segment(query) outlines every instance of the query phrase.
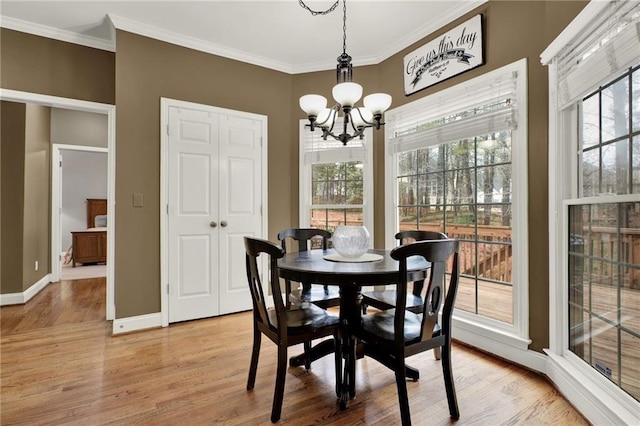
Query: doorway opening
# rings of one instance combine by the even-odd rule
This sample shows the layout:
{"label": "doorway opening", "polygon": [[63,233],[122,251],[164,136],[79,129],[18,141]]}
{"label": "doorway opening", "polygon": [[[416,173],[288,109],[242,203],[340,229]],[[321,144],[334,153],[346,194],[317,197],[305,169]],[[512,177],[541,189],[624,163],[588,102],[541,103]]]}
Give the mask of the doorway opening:
{"label": "doorway opening", "polygon": [[[107,115],[107,197],[108,202],[107,207],[109,218],[106,228],[107,240],[107,258],[114,260],[115,222],[115,106],[113,105],[59,97],[27,92],[4,89],[0,89],[0,100],[45,106],[67,110],[80,111]],[[50,262],[50,268],[47,282],[56,282],[60,280],[60,261],[59,214],[60,205],[57,197],[51,196],[51,227],[49,236],[51,257]],[[106,319],[112,321],[115,317],[114,274],[114,261],[109,261],[106,266]]]}

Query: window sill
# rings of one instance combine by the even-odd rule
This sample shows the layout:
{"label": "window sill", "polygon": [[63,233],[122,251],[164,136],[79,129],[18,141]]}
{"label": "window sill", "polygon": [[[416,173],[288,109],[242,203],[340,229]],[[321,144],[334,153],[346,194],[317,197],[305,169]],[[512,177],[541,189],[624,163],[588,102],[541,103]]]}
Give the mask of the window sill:
{"label": "window sill", "polygon": [[530,341],[514,334],[474,321],[454,315],[453,326],[453,337],[457,340],[525,367],[540,372],[545,373],[546,369],[546,357],[544,354],[529,350],[528,348]]}

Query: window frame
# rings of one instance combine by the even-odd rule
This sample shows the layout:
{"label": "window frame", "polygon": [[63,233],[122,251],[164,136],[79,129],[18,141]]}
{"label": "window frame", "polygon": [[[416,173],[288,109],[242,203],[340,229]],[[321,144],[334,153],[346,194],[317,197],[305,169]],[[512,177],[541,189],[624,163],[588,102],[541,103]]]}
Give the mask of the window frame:
{"label": "window frame", "polygon": [[[525,259],[513,263],[513,324],[509,324],[468,312],[454,310],[454,333],[458,339],[535,369],[540,368],[539,360],[525,354],[531,341],[529,337],[529,294],[528,211],[528,177],[526,172],[512,175],[513,237],[512,235],[513,259]],[[497,78],[509,76],[516,72],[517,126],[511,130],[512,162],[512,170],[528,170],[527,77],[527,60],[524,58],[515,62],[444,90],[389,111],[386,113],[387,131],[385,139],[385,221],[386,225],[385,240],[385,248],[393,248],[396,244],[394,235],[399,225],[397,210],[398,198],[396,179],[398,173],[396,155],[389,141],[392,137],[391,130],[395,116],[400,116],[408,111],[413,114],[420,109],[426,111],[434,106],[434,99],[458,99],[462,96],[469,97],[470,88],[492,84]]]}
{"label": "window frame", "polygon": [[[322,154],[323,160],[305,162],[305,136],[309,131],[307,127],[308,120],[302,118],[299,122],[299,227],[310,227],[310,215],[312,203],[311,185],[313,164],[322,164],[353,161],[350,157],[352,150],[364,149],[363,172],[363,225],[369,230],[371,237],[370,243],[373,248],[374,223],[373,218],[374,195],[373,186],[373,151],[372,147],[373,135],[371,127],[366,129],[362,141],[362,148],[350,147],[348,142],[346,148],[341,144],[332,149],[324,150]],[[314,130],[320,138],[321,130]],[[337,207],[332,204],[326,207]]]}

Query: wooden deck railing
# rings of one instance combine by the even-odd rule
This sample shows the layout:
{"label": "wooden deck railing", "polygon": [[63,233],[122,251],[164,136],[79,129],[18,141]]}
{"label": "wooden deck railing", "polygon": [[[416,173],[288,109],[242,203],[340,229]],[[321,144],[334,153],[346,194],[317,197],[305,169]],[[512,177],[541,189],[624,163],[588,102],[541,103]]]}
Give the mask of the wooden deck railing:
{"label": "wooden deck railing", "polygon": [[[510,227],[479,225],[477,229],[477,260],[475,251],[476,229],[475,225],[461,225],[447,225],[446,231],[448,236],[461,241],[459,261],[461,274],[476,276],[501,282],[511,285],[512,281],[512,250],[511,239],[512,231]],[[441,231],[443,226],[424,227],[429,230]],[[415,229],[414,226],[401,226],[402,230]]]}

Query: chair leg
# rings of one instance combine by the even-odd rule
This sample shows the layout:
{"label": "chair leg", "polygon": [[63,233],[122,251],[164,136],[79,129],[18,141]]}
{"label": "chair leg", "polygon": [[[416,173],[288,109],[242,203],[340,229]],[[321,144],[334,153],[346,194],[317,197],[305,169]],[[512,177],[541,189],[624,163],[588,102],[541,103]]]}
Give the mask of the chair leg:
{"label": "chair leg", "polygon": [[340,337],[337,332],[334,336],[334,343],[335,353],[334,351],[335,359],[335,372],[336,384],[335,388],[337,397],[340,397],[341,393],[342,377],[342,357],[341,348]]}
{"label": "chair leg", "polygon": [[440,360],[442,355],[441,347],[437,347],[435,348],[434,349],[434,356],[435,360]]}
{"label": "chair leg", "polygon": [[327,297],[329,294],[329,292],[328,285],[324,285],[324,293]]}
{"label": "chair leg", "polygon": [[459,411],[452,372],[451,357],[451,342],[448,338],[447,341],[442,348],[442,362],[443,374],[449,409],[451,418],[456,420],[459,419]]}
{"label": "chair leg", "polygon": [[311,366],[311,341],[307,341],[303,343],[304,349],[304,360],[305,368],[306,370],[310,370]]}
{"label": "chair leg", "polygon": [[311,283],[306,282],[302,282],[302,287],[300,299],[303,301],[309,302],[311,299]]}
{"label": "chair leg", "polygon": [[291,284],[290,280],[285,280],[285,290],[286,300],[285,305],[288,310],[291,306],[291,299],[290,301],[291,293]]}
{"label": "chair leg", "polygon": [[348,348],[349,352],[348,357],[345,359],[348,363],[348,370],[349,374],[347,376],[348,390],[350,399],[354,399],[356,396],[355,375],[356,367],[356,342],[352,339]]}
{"label": "chair leg", "polygon": [[405,376],[405,366],[404,359],[399,360],[395,368],[395,376],[396,380],[399,403],[400,408],[401,420],[403,426],[411,426],[411,421],[408,394]]}
{"label": "chair leg", "polygon": [[285,383],[287,364],[287,347],[283,345],[278,345],[278,354],[277,367],[276,380],[273,403],[272,407],[271,422],[275,423],[280,419],[283,401]]}
{"label": "chair leg", "polygon": [[258,361],[259,357],[261,341],[261,337],[262,333],[254,326],[254,332],[252,353],[251,357],[249,373],[247,384],[247,390],[251,390],[254,388],[257,370]]}

